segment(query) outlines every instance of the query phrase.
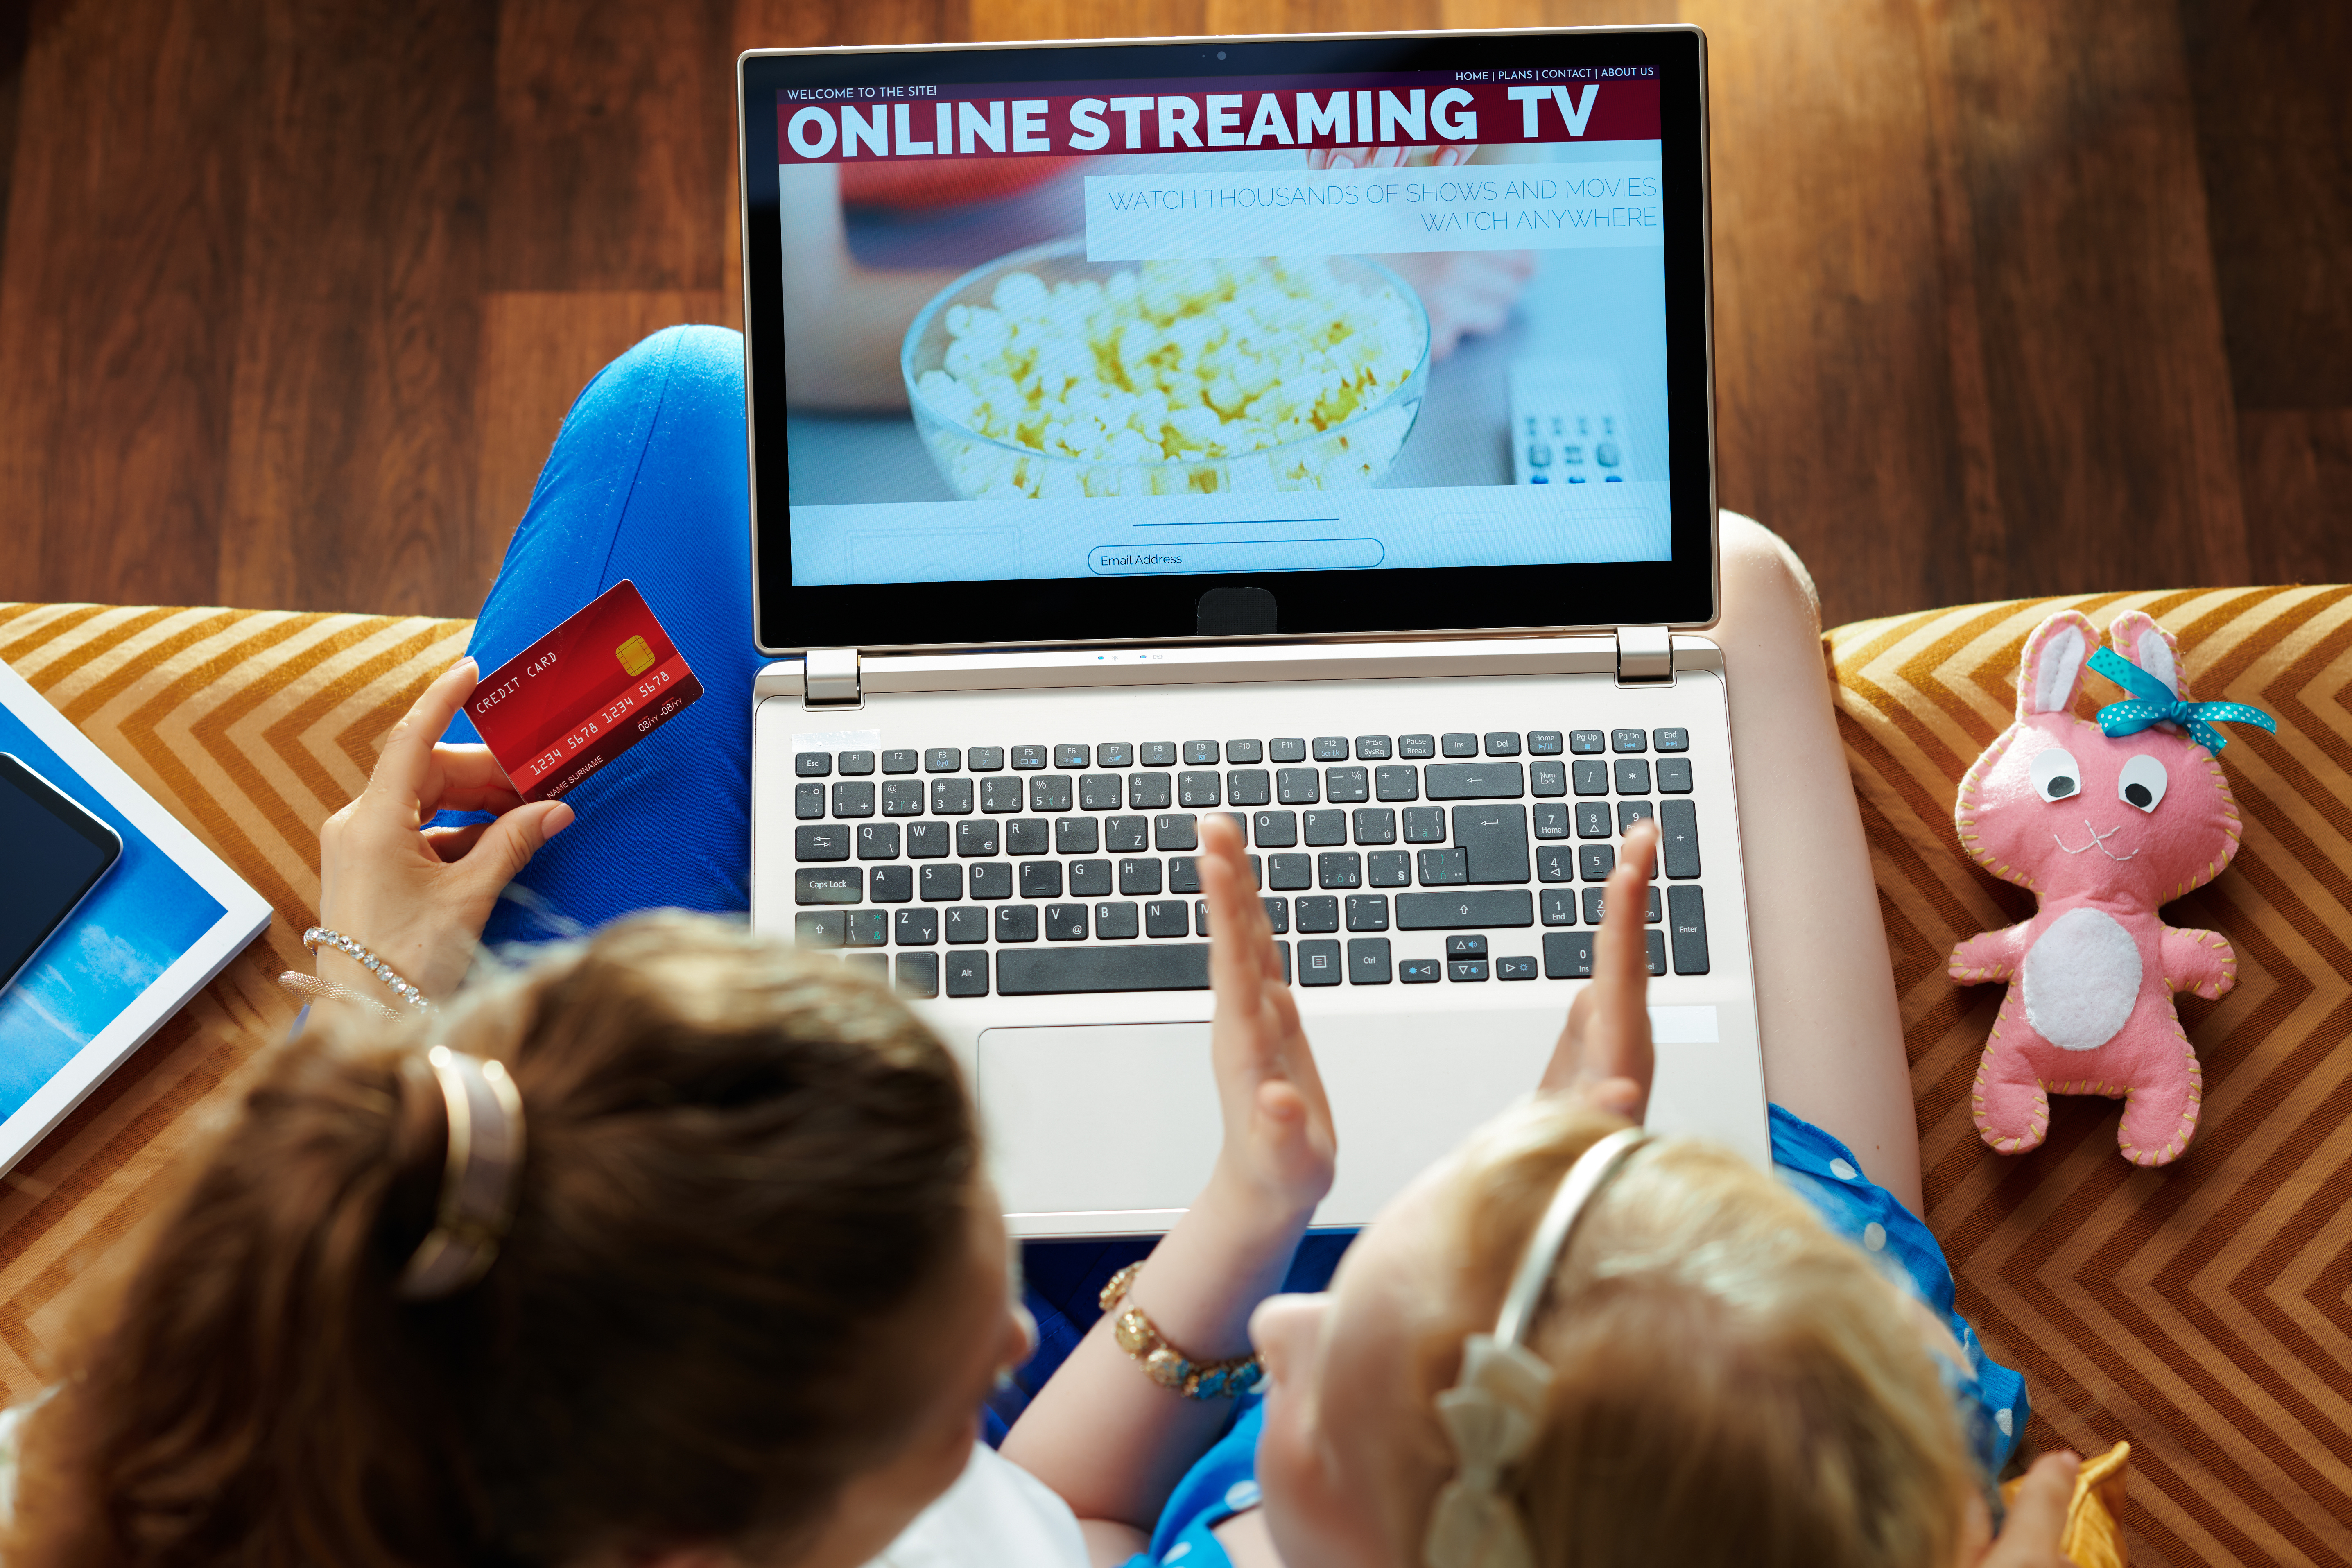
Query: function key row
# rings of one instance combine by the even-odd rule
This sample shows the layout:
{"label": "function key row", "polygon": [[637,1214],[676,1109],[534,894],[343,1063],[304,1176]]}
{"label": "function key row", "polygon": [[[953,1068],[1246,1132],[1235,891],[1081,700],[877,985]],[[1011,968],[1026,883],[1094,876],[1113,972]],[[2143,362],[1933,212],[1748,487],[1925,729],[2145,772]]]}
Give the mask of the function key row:
{"label": "function key row", "polygon": [[1686,752],[1689,744],[1685,728],[1625,729],[1610,731],[1455,732],[1444,734],[1372,735],[1216,741],[1082,743],[982,747],[799,752],[795,755],[795,774],[805,778],[884,774],[989,773],[1022,771],[1176,767],[1202,767],[1276,763],[1417,760],[1438,758],[1538,756]]}
{"label": "function key row", "polygon": [[1693,793],[1692,763],[1685,757],[1622,757],[1520,763],[1392,764],[1131,773],[1042,773],[1024,780],[1012,775],[872,781],[804,782],[795,784],[795,816],[798,819],[949,816],[1047,812],[1311,805],[1434,801],[1619,796],[1682,795]]}

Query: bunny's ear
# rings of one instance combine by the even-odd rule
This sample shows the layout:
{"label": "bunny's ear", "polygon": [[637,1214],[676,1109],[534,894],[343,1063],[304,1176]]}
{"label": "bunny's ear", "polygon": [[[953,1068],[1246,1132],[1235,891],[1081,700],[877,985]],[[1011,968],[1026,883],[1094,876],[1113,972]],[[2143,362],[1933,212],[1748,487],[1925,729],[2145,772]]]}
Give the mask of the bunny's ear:
{"label": "bunny's ear", "polygon": [[2178,699],[2188,700],[2189,696],[2181,667],[2176,637],[2141,611],[2130,611],[2117,617],[2110,628],[2110,639],[2116,653],[2165,683]]}
{"label": "bunny's ear", "polygon": [[2038,714],[2068,710],[2079,688],[2085,661],[2097,644],[2097,631],[2091,622],[2078,611],[2067,610],[2053,615],[2031,634],[2023,649],[2018,686],[2018,717],[2021,721]]}

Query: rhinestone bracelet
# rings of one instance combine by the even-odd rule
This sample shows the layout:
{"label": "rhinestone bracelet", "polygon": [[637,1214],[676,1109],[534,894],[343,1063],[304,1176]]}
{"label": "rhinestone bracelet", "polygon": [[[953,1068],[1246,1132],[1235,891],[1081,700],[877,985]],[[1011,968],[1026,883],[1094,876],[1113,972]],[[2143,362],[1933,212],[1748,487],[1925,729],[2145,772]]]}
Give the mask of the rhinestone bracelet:
{"label": "rhinestone bracelet", "polygon": [[302,938],[304,948],[315,954],[321,946],[331,946],[353,959],[383,981],[396,996],[411,1006],[419,1009],[430,1009],[431,1005],[415,986],[406,981],[368,949],[352,939],[328,928],[314,926],[306,931]]}
{"label": "rhinestone bracelet", "polygon": [[[1255,1354],[1208,1363],[1195,1363],[1166,1341],[1141,1309],[1130,1306],[1115,1322],[1115,1339],[1121,1348],[1140,1364],[1152,1381],[1193,1400],[1238,1396],[1256,1388],[1264,1378],[1263,1360]],[[1098,1300],[1104,1311],[1108,1312],[1125,1298],[1143,1266],[1139,1260],[1118,1270],[1105,1286]]]}

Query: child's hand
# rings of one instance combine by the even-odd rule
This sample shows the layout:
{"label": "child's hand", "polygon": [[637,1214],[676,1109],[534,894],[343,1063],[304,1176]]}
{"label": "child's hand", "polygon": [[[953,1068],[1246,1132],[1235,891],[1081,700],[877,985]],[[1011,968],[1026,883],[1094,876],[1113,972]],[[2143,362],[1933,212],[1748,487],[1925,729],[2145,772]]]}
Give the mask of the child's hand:
{"label": "child's hand", "polygon": [[1593,979],[1578,995],[1538,1088],[1579,1095],[1588,1103],[1638,1122],[1643,1120],[1655,1062],[1645,999],[1647,980],[1646,902],[1658,837],[1655,823],[1640,821],[1626,834],[1618,863],[1604,885],[1605,917],[1596,942]]}
{"label": "child's hand", "polygon": [[1323,1087],[1274,942],[1269,921],[1254,885],[1239,827],[1226,816],[1211,815],[1202,819],[1198,866],[1212,920],[1211,976],[1215,997],[1212,1050],[1224,1130],[1215,1180],[1234,1182],[1284,1219],[1303,1219],[1330,1189],[1337,1142]]}
{"label": "child's hand", "polygon": [[[1973,1562],[1979,1568],[2073,1568],[2061,1548],[2080,1465],[2079,1458],[2070,1451],[2044,1455],[2031,1467],[2010,1506],[2000,1536],[1973,1553],[1964,1541],[1962,1563]],[[1982,1503],[1976,1506],[1968,1533],[1978,1542],[1988,1533]]]}

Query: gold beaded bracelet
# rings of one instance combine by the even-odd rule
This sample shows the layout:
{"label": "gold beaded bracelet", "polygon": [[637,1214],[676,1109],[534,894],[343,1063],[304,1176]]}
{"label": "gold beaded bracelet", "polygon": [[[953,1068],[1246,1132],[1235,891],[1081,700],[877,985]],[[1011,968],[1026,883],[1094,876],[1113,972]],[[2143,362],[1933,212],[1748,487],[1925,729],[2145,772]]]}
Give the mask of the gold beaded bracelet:
{"label": "gold beaded bracelet", "polygon": [[[1264,1380],[1263,1358],[1256,1354],[1197,1363],[1167,1342],[1141,1309],[1130,1306],[1115,1322],[1115,1339],[1123,1350],[1140,1363],[1152,1381],[1193,1400],[1236,1396],[1254,1391]],[[1107,1282],[1099,1296],[1100,1308],[1108,1313],[1127,1296],[1144,1264],[1139,1260],[1124,1267]]]}

